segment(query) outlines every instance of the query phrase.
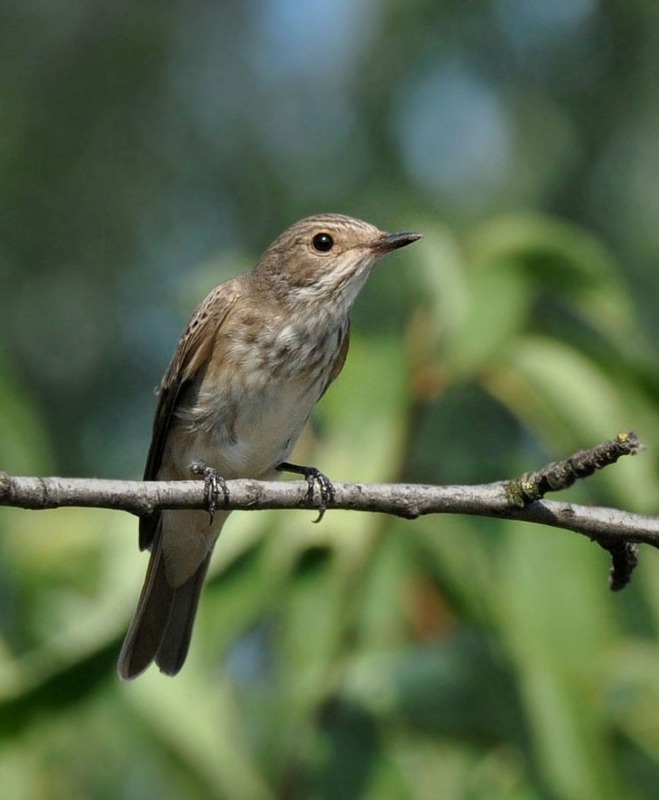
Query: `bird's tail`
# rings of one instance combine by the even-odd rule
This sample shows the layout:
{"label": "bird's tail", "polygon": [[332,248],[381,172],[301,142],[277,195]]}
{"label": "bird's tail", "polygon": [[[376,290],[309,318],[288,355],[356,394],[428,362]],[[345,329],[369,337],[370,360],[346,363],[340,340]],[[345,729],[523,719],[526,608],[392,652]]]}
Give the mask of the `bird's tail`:
{"label": "bird's tail", "polygon": [[145,581],[134,616],[123,644],[118,663],[119,676],[127,680],[137,677],[154,661],[162,672],[168,675],[175,675],[181,669],[188,651],[197,607],[211,555],[211,549],[194,572],[182,585],[172,588],[166,575],[161,533],[159,530],[154,540]]}

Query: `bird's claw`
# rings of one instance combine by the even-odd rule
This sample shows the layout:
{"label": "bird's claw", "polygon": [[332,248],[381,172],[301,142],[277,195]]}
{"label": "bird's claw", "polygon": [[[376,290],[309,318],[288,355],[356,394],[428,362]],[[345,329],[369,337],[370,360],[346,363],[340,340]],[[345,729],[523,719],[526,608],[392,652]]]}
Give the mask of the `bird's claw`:
{"label": "bird's claw", "polygon": [[193,474],[203,476],[209,517],[209,527],[213,523],[215,511],[217,510],[220,491],[222,494],[224,506],[228,504],[230,496],[228,487],[225,479],[219,475],[214,468],[200,462],[194,462],[190,467]]}
{"label": "bird's claw", "polygon": [[310,467],[305,476],[308,485],[307,498],[311,501],[314,497],[314,489],[317,485],[320,497],[320,502],[318,508],[318,515],[312,522],[319,523],[322,519],[327,509],[328,505],[334,501],[335,491],[333,484],[326,475],[316,468]]}
{"label": "bird's claw", "polygon": [[311,502],[314,500],[314,490],[317,485],[320,497],[320,502],[318,508],[318,516],[313,522],[318,523],[322,519],[328,507],[334,501],[335,491],[333,484],[322,472],[315,467],[297,465],[286,462],[283,462],[276,467],[280,471],[284,471],[303,476],[308,484],[306,499]]}

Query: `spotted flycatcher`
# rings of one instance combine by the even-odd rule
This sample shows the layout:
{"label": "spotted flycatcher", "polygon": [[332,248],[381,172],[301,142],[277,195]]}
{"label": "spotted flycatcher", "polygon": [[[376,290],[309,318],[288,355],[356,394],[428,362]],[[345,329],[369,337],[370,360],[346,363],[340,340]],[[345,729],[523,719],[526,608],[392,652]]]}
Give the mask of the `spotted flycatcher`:
{"label": "spotted flycatcher", "polygon": [[[196,309],[182,337],[160,387],[152,437],[143,479],[148,480],[184,480],[210,469],[223,479],[248,478],[270,480],[285,463],[313,408],[342,369],[349,345],[349,311],[379,257],[420,239],[417,233],[386,233],[365,222],[335,213],[303,218],[278,237],[251,271],[231,279],[214,289]],[[229,512],[215,513],[210,526],[207,510],[166,510],[140,519],[139,546],[151,552],[145,583],[119,658],[119,675],[127,680],[136,677],[154,660],[162,672],[174,676],[182,667],[188,650],[197,605],[215,542]]]}

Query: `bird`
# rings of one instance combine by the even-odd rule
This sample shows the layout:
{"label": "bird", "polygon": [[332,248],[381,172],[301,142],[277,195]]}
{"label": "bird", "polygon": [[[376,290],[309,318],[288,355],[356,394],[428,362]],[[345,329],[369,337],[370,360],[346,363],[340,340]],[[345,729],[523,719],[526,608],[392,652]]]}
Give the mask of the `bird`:
{"label": "bird", "polygon": [[[296,471],[311,480],[320,477],[330,489],[332,485],[314,468],[288,464],[288,458],[314,407],[344,367],[349,345],[350,325],[349,315],[354,302],[380,257],[422,238],[417,232],[387,233],[364,221],[341,214],[312,215],[291,225],[267,249],[252,270],[232,278],[213,289],[194,311],[159,387],[151,441],[143,480],[187,480],[193,477],[272,479],[282,470]],[[178,674],[188,653],[195,616],[214,545],[230,512],[219,509],[210,519],[207,510],[161,510],[139,519],[139,548],[151,552],[144,584],[119,656],[118,673],[122,679],[134,679],[154,662],[163,674]]]}

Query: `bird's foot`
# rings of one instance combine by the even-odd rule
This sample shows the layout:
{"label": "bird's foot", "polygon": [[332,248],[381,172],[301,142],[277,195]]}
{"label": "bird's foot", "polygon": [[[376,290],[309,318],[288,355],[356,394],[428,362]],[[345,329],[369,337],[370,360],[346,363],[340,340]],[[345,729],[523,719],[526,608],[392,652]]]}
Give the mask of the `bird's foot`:
{"label": "bird's foot", "polygon": [[307,499],[312,501],[314,497],[314,490],[317,485],[320,497],[320,502],[318,508],[318,517],[313,521],[317,523],[321,521],[328,507],[334,501],[335,491],[333,484],[328,477],[315,467],[292,464],[288,462],[282,462],[275,468],[279,471],[301,475],[306,479],[308,486]]}
{"label": "bird's foot", "polygon": [[209,525],[213,523],[214,515],[217,509],[220,492],[222,493],[223,501],[224,505],[228,504],[230,496],[226,480],[218,474],[214,468],[201,462],[193,462],[190,466],[190,470],[194,475],[203,476],[205,487],[205,492],[210,520]]}

